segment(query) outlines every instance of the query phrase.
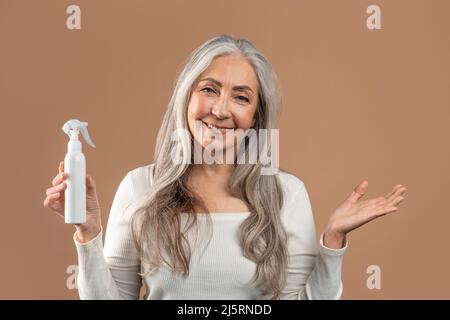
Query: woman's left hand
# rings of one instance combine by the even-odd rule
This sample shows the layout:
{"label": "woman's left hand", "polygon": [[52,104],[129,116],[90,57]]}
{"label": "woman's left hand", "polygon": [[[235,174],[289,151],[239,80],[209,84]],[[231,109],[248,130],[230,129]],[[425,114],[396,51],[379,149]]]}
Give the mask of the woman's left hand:
{"label": "woman's left hand", "polygon": [[359,199],[367,192],[368,186],[368,181],[363,181],[356,187],[352,193],[333,213],[330,218],[324,233],[324,246],[331,248],[342,248],[347,233],[377,218],[398,210],[398,204],[404,199],[403,195],[407,189],[400,184],[394,187],[393,190],[384,196],[362,201]]}

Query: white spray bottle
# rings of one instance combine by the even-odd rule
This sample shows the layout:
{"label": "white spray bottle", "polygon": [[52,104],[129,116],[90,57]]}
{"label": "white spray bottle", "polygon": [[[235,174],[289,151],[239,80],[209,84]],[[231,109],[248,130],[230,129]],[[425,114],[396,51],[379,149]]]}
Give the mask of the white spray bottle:
{"label": "white spray bottle", "polygon": [[65,192],[65,223],[70,224],[80,224],[86,222],[86,163],[84,154],[82,152],[82,145],[79,140],[78,135],[80,132],[88,144],[95,148],[94,144],[90,138],[87,129],[88,122],[83,122],[73,119],[68,121],[63,125],[62,129],[70,138],[68,145],[68,151],[64,160],[64,169],[68,176],[66,181],[67,185]]}

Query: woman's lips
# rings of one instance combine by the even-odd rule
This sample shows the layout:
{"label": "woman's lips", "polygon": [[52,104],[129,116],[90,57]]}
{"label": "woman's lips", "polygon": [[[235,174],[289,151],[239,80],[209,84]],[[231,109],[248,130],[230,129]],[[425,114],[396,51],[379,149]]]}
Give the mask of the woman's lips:
{"label": "woman's lips", "polygon": [[225,133],[230,132],[234,130],[233,128],[227,128],[217,127],[211,124],[205,123],[207,122],[202,121],[202,123],[204,127],[205,128],[211,132],[217,132],[223,134],[227,134]]}

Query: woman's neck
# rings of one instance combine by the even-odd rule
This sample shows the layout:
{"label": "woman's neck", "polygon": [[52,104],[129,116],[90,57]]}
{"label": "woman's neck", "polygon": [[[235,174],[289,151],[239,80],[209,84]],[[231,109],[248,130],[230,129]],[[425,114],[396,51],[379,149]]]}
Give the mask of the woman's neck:
{"label": "woman's neck", "polygon": [[219,185],[227,189],[229,180],[235,168],[234,164],[210,164],[212,165],[204,164],[194,164],[192,168],[191,175],[192,180],[198,183],[205,182],[214,182],[215,185]]}

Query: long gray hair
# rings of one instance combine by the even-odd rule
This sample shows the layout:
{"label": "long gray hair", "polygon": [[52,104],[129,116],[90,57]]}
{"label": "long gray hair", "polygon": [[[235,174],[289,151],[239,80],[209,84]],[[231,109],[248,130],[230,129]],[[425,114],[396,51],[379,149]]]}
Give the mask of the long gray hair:
{"label": "long gray hair", "polygon": [[[254,129],[275,129],[281,100],[277,78],[268,61],[250,42],[244,39],[236,39],[226,34],[211,39],[192,52],[179,76],[157,137],[151,192],[145,199],[133,216],[131,223],[132,233],[141,261],[147,268],[146,273],[154,271],[164,263],[174,271],[188,276],[191,256],[191,249],[185,233],[198,222],[193,206],[197,204],[204,206],[187,187],[187,179],[190,173],[192,161],[182,161],[182,165],[171,160],[170,156],[175,148],[181,149],[181,157],[191,157],[192,153],[187,149],[193,146],[193,137],[179,141],[172,140],[172,133],[178,129],[188,130],[186,111],[195,81],[217,56],[238,55],[244,57],[252,66],[257,76],[259,88],[258,106],[255,115]],[[256,263],[256,272],[251,282],[261,289],[262,295],[267,295],[274,299],[279,299],[286,282],[287,266],[287,237],[280,218],[280,213],[283,202],[283,194],[277,175],[261,175],[262,162],[258,160],[256,164],[237,164],[228,184],[232,194],[246,203],[251,213],[240,225],[238,236],[245,257]],[[190,212],[187,231],[181,229],[180,212]]]}

